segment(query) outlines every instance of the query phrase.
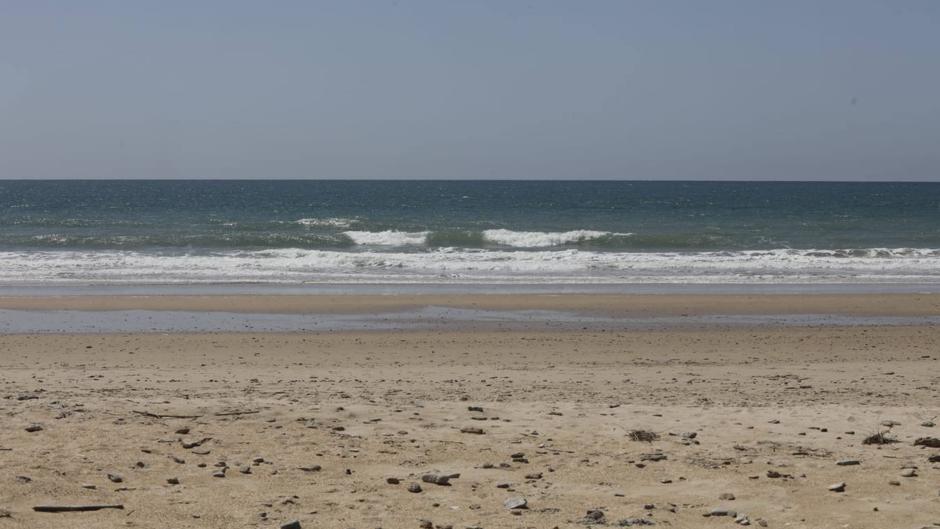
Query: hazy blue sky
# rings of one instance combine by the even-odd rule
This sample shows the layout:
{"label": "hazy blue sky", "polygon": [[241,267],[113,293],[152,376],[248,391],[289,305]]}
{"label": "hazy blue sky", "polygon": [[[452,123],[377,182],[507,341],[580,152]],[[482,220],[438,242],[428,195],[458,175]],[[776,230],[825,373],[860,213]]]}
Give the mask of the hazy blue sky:
{"label": "hazy blue sky", "polygon": [[806,1],[444,1],[96,1],[0,0],[0,178],[98,177],[109,178],[437,178],[940,179],[940,1]]}

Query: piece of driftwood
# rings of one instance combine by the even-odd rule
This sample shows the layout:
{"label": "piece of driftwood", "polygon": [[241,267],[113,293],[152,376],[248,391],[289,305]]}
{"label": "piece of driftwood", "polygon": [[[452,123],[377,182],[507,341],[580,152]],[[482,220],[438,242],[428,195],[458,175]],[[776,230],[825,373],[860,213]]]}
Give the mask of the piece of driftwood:
{"label": "piece of driftwood", "polygon": [[163,414],[158,414],[145,411],[133,410],[134,413],[145,416],[153,418],[163,419],[167,418],[182,419],[192,419],[201,418],[203,415],[185,415]]}
{"label": "piece of driftwood", "polygon": [[96,511],[106,509],[117,509],[124,510],[124,504],[91,504],[89,505],[46,505],[34,506],[33,510],[37,512],[59,513],[62,512],[79,512]]}
{"label": "piece of driftwood", "polygon": [[245,410],[243,411],[220,412],[213,415],[218,416],[235,416],[240,415],[255,414],[260,413],[260,410]]}

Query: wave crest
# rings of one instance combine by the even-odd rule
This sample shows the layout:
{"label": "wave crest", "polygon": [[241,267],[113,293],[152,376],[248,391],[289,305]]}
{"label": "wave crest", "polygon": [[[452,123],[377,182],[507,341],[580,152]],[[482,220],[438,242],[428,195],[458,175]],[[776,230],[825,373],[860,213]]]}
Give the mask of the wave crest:
{"label": "wave crest", "polygon": [[342,233],[350,238],[356,245],[389,246],[424,245],[430,232],[425,231],[419,232],[406,232],[394,230],[387,230],[379,232],[359,231],[346,231]]}
{"label": "wave crest", "polygon": [[592,230],[576,230],[561,232],[516,231],[504,229],[493,229],[482,232],[484,239],[496,244],[520,248],[535,248],[557,246],[588,242],[592,240],[605,239],[616,237],[631,237],[633,233],[616,233]]}
{"label": "wave crest", "polygon": [[607,245],[616,240],[632,237],[632,233],[619,233],[591,230],[576,230],[561,232],[516,231],[504,229],[493,229],[484,231],[454,230],[409,232],[394,230],[387,230],[378,232],[360,231],[345,231],[344,235],[348,236],[356,245],[394,246],[425,245],[431,247],[480,248],[490,246],[502,246],[516,248],[540,248],[597,243],[599,245]]}

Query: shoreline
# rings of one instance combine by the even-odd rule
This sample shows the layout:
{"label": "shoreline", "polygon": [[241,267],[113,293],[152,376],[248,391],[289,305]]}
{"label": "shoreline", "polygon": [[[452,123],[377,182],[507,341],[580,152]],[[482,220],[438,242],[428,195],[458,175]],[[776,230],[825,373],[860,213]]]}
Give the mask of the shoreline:
{"label": "shoreline", "polygon": [[426,307],[500,311],[558,311],[619,317],[660,316],[824,314],[855,316],[940,316],[940,294],[883,294],[402,294],[380,295],[368,294],[320,295],[148,295],[0,296],[0,309],[22,311],[121,311],[134,310],[279,314],[352,314],[412,311]]}

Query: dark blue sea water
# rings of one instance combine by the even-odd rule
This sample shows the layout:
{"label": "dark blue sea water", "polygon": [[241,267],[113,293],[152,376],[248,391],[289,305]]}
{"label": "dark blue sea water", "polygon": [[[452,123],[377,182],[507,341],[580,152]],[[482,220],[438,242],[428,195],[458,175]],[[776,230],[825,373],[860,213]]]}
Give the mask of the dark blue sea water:
{"label": "dark blue sea water", "polygon": [[940,183],[573,182],[545,181],[0,181],[0,284],[37,283],[343,283],[482,282],[491,283],[574,283],[937,282],[940,277]]}

